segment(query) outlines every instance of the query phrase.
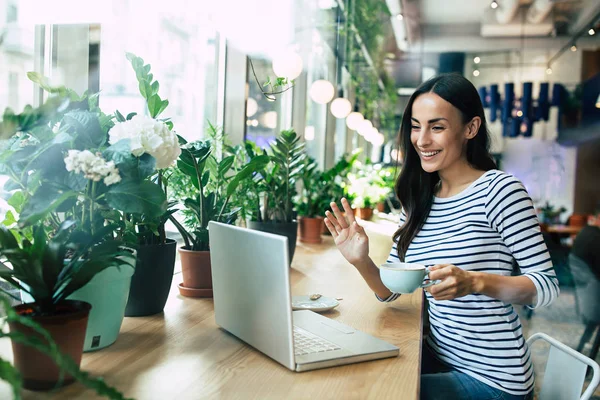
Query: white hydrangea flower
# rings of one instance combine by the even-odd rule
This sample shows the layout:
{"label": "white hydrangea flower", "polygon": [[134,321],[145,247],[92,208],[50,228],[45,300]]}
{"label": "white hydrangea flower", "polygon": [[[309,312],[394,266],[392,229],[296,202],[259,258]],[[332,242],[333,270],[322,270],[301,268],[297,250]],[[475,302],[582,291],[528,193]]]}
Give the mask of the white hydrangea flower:
{"label": "white hydrangea flower", "polygon": [[134,156],[138,157],[145,153],[152,155],[156,160],[156,168],[163,169],[172,165],[181,153],[177,135],[169,129],[165,123],[154,119],[148,116],[136,115],[131,120],[117,123],[109,132],[109,143],[113,144],[123,139],[130,139],[131,152]]}
{"label": "white hydrangea flower", "polygon": [[69,150],[67,155],[64,160],[67,171],[72,171],[76,173],[82,173],[84,177],[93,181],[97,182],[103,179],[105,185],[109,186],[122,181],[117,168],[113,161],[107,161],[102,157],[100,153],[94,154],[88,150],[81,151],[77,150]]}
{"label": "white hydrangea flower", "polygon": [[60,129],[61,123],[60,121],[58,122],[53,126],[52,131],[54,134],[58,134]]}

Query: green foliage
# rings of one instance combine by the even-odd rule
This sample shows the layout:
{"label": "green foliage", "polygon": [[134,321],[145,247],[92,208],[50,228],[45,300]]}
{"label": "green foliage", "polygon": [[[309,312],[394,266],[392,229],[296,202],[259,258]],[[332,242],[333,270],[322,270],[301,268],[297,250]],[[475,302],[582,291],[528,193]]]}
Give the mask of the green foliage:
{"label": "green foliage", "polygon": [[[293,198],[296,194],[296,183],[301,179],[305,164],[306,155],[304,151],[305,145],[293,129],[282,131],[279,136],[264,155],[268,154],[271,161],[268,167],[259,171],[259,177],[262,178],[258,183],[259,192],[263,195],[263,211],[257,215],[259,222],[292,222],[294,218]],[[254,155],[251,160],[261,156]]]}
{"label": "green foliage", "polygon": [[69,100],[62,97],[50,97],[41,107],[34,108],[29,105],[25,107],[22,113],[16,114],[10,108],[6,108],[3,114],[0,124],[0,140],[8,139],[16,133],[22,131],[29,131],[39,126],[46,124],[52,117],[65,109],[69,104]]}
{"label": "green foliage", "polygon": [[150,73],[151,67],[149,64],[144,65],[143,59],[132,53],[127,53],[127,58],[131,63],[136,75],[139,85],[140,94],[146,99],[149,112],[152,118],[155,118],[164,111],[169,104],[169,101],[165,99],[161,99],[158,94],[159,88],[159,82],[155,80],[153,82],[153,74]]}
{"label": "green foliage", "polygon": [[361,151],[355,151],[350,157],[346,156],[342,157],[332,168],[324,172],[318,171],[316,162],[309,158],[305,161],[306,165],[302,177],[302,189],[301,196],[297,196],[296,208],[300,216],[314,217],[323,216],[326,210],[331,210],[330,205],[333,202],[338,202],[344,195],[344,182],[348,173],[357,159]]}
{"label": "green foliage", "polygon": [[[74,230],[75,221],[64,221],[49,240],[46,228],[41,224],[33,226],[33,240],[16,236],[4,226],[0,226],[0,277],[16,288],[28,292],[35,301],[35,306],[40,314],[48,315],[53,314],[55,306],[86,284],[98,273],[107,268],[128,265],[135,268],[135,256],[118,241],[104,239],[106,232],[114,228],[108,225],[93,236],[83,230]],[[11,269],[5,263],[10,263]]]}
{"label": "green foliage", "polygon": [[270,160],[268,156],[260,156],[255,158],[238,170],[233,169],[235,159],[233,155],[223,154],[224,134],[210,124],[210,135],[212,140],[192,142],[183,146],[181,154],[176,166],[189,180],[197,190],[195,197],[186,197],[183,202],[191,217],[187,222],[191,232],[187,230],[174,217],[170,218],[180,232],[185,242],[186,248],[196,251],[207,251],[209,247],[208,224],[210,220],[232,224],[235,220],[239,209],[231,206],[230,199],[242,182],[250,178],[256,171],[264,168]]}
{"label": "green foliage", "polygon": [[380,164],[373,164],[368,158],[364,164],[358,161],[354,163],[352,170],[347,176],[348,182],[345,188],[347,198],[354,207],[361,208],[372,208],[378,203],[384,201],[393,189],[394,174],[388,169],[384,169]]}
{"label": "green foliage", "polygon": [[[51,358],[63,372],[72,376],[79,382],[89,388],[94,390],[97,394],[114,400],[126,400],[122,393],[106,384],[102,378],[93,378],[87,373],[80,370],[79,366],[70,357],[63,355],[49,333],[38,324],[27,317],[19,315],[10,305],[9,301],[3,296],[0,296],[0,300],[5,316],[0,323],[0,338],[9,338],[13,341],[32,347]],[[20,372],[9,362],[0,358],[0,379],[4,380],[11,386],[14,400],[20,400],[23,381]],[[38,336],[26,335],[20,332],[8,332],[8,323],[24,325],[32,329]]]}

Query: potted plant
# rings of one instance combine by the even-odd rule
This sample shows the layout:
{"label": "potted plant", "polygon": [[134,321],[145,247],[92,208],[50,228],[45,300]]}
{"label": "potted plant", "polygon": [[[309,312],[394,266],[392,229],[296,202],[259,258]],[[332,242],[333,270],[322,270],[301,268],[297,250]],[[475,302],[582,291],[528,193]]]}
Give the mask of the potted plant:
{"label": "potted plant", "polygon": [[185,296],[196,297],[212,297],[212,285],[208,225],[209,221],[216,221],[230,224],[234,223],[239,209],[231,206],[230,199],[242,181],[250,178],[255,171],[263,169],[269,161],[268,156],[258,156],[249,161],[244,167],[236,171],[232,170],[234,159],[233,155],[218,154],[219,142],[225,139],[214,126],[210,125],[209,129],[212,140],[200,141],[187,143],[182,146],[182,152],[177,163],[178,170],[186,176],[197,191],[196,196],[185,198],[182,203],[188,211],[189,218],[187,222],[188,229],[171,214],[170,218],[179,231],[186,245],[179,250],[182,266],[183,283],[179,285],[180,293]]}
{"label": "potted plant", "polygon": [[[144,214],[128,214],[124,216],[122,229],[130,236],[130,241],[137,244],[137,265],[131,280],[131,284],[124,316],[143,316],[152,315],[163,311],[168,297],[172,282],[176,257],[177,242],[166,237],[165,223],[174,211],[172,202],[163,214],[156,216]],[[145,100],[149,116],[138,116],[130,113],[126,118],[119,112],[115,112],[117,121],[109,132],[110,138],[115,141],[126,139],[133,143],[132,154],[142,157],[153,157],[156,161],[154,170],[148,179],[156,183],[167,197],[168,175],[163,172],[175,162],[181,153],[178,136],[172,131],[173,125],[170,121],[157,118],[168,106],[168,100],[159,98],[159,81],[153,81],[153,76],[150,72],[151,66],[135,55],[128,52],[127,58],[131,63],[139,85],[140,93]]]}
{"label": "potted plant", "polygon": [[[255,218],[248,223],[249,228],[285,236],[288,238],[288,248],[290,265],[295,251],[298,227],[292,201],[296,193],[296,183],[301,177],[305,167],[304,160],[306,156],[304,149],[305,145],[293,129],[282,131],[280,135],[270,147],[268,152],[263,150],[262,156],[268,155],[271,161],[266,167],[257,172],[253,180],[253,189],[257,200]],[[259,156],[250,148],[249,156],[251,160]],[[260,208],[259,199],[263,200]]]}
{"label": "potted plant", "polygon": [[[164,214],[166,207],[165,193],[157,183],[150,180],[156,166],[156,160],[151,154],[131,154],[137,143],[129,139],[120,139],[108,134],[118,117],[105,114],[97,107],[98,95],[79,96],[66,89],[51,87],[43,76],[31,72],[28,77],[50,93],[61,97],[64,105],[57,112],[39,119],[37,124],[29,124],[0,145],[0,157],[3,161],[0,172],[9,177],[4,189],[12,194],[8,201],[15,213],[4,223],[26,227],[41,222],[55,230],[66,218],[76,221],[78,230],[94,237],[101,231],[106,241],[117,240],[126,242],[130,240],[128,216],[156,218]],[[126,307],[133,267],[105,269],[94,277],[89,283],[70,295],[70,299],[85,301],[92,304],[84,346],[85,351],[100,349],[113,343],[118,335]],[[136,241],[129,241],[129,247],[137,246]],[[24,301],[33,301],[25,292]]]}
{"label": "potted plant", "polygon": [[356,161],[355,166],[352,172],[348,174],[348,184],[346,188],[348,198],[354,208],[356,216],[364,220],[371,220],[373,213],[373,209],[377,204],[385,199],[391,190],[385,186],[384,182],[377,172],[380,167],[374,166],[369,160],[364,165]]}
{"label": "potted plant", "polygon": [[[4,226],[0,226],[0,277],[13,286],[28,294],[34,302],[18,305],[7,311],[10,334],[13,349],[15,366],[22,378],[23,387],[33,390],[45,390],[53,388],[60,382],[66,385],[82,374],[75,373],[81,359],[91,305],[83,301],[69,300],[71,295],[87,285],[97,274],[109,269],[132,268],[135,263],[135,255],[118,240],[105,240],[104,233],[113,227],[107,227],[93,235],[74,229],[75,222],[68,220],[63,222],[50,239],[43,223],[37,223],[26,231],[13,232]],[[57,362],[57,350],[67,355],[72,361]],[[71,374],[63,377],[60,368],[64,363]],[[10,291],[2,290],[10,296]],[[8,367],[4,362],[3,369]]]}
{"label": "potted plant", "polygon": [[300,194],[295,197],[296,208],[298,216],[299,236],[299,240],[304,243],[310,243],[317,244],[322,242],[321,235],[323,228],[323,215],[328,206],[324,197],[325,191],[325,183],[323,180],[323,173],[318,170],[318,165],[314,159],[306,156],[304,167],[301,178],[302,186]]}
{"label": "potted plant", "polygon": [[[357,149],[350,155],[343,155],[332,168],[322,174],[322,181],[324,185],[322,204],[322,213],[326,210],[332,211],[330,204],[333,202],[339,202],[341,198],[346,195],[346,182],[348,173],[350,172],[359,155],[360,155],[361,149]],[[330,235],[329,230],[323,225],[323,233],[326,235]],[[338,204],[339,210],[343,210],[342,204]]]}

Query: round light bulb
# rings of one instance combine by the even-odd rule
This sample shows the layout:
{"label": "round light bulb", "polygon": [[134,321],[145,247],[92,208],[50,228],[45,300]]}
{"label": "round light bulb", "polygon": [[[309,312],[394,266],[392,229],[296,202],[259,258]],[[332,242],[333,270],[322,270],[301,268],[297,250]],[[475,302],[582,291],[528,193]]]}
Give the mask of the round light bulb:
{"label": "round light bulb", "polygon": [[577,51],[577,47],[576,45],[572,45],[570,49],[572,52],[576,52]]}
{"label": "round light bulb", "polygon": [[491,6],[492,9],[496,9],[498,8],[498,4],[495,0],[493,1],[492,1],[490,6]]}
{"label": "round light bulb", "polygon": [[352,112],[347,116],[346,120],[346,124],[349,130],[356,130],[361,122],[365,119],[364,118],[362,114],[358,112]]}
{"label": "round light bulb", "polygon": [[258,105],[255,99],[251,98],[248,98],[247,103],[246,111],[246,115],[247,117],[251,117],[256,114],[256,113],[258,110]]}
{"label": "round light bulb", "polygon": [[551,75],[553,71],[552,70],[551,68],[547,68],[546,70],[546,74]]}
{"label": "round light bulb", "polygon": [[317,80],[312,83],[309,93],[312,100],[319,104],[325,104],[332,100],[334,96],[335,90],[331,82],[324,80]]}
{"label": "round light bulb", "polygon": [[404,19],[403,14],[400,13],[396,15],[396,19],[399,21],[402,21]]}
{"label": "round light bulb", "polygon": [[360,123],[357,128],[357,132],[361,135],[364,136],[370,131],[373,126],[372,122],[369,120],[366,119],[361,122]]}
{"label": "round light bulb", "polygon": [[590,28],[588,32],[589,35],[592,36],[595,34],[595,30],[592,28]]}
{"label": "round light bulb", "polygon": [[473,76],[478,77],[480,75],[480,71],[476,69],[476,70],[473,71]]}
{"label": "round light bulb", "polygon": [[366,140],[372,143],[374,143],[373,142],[379,133],[378,129],[376,127],[372,127],[372,128],[367,130],[364,136]]}
{"label": "round light bulb", "polygon": [[383,134],[379,133],[378,133],[372,142],[374,146],[381,146],[384,144],[385,138]]}
{"label": "round light bulb", "polygon": [[301,74],[303,67],[303,63],[302,59],[295,51],[291,50],[287,50],[274,57],[272,64],[273,70],[276,76],[288,78],[290,80],[297,78]]}
{"label": "round light bulb", "polygon": [[522,117],[523,115],[523,113],[520,109],[518,112],[517,110],[517,115],[518,117]]}
{"label": "round light bulb", "polygon": [[480,57],[476,57],[475,56],[474,61],[475,64],[479,64],[481,60]]}
{"label": "round light bulb", "polygon": [[331,102],[330,109],[331,113],[337,118],[345,118],[349,115],[352,110],[352,106],[349,100],[344,98],[340,97],[335,99]]}

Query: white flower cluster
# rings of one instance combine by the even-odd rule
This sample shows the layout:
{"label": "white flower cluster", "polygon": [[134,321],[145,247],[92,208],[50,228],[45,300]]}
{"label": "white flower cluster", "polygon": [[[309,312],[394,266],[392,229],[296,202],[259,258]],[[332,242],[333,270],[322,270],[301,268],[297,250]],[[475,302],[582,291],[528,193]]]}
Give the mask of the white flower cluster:
{"label": "white flower cluster", "polygon": [[116,167],[113,161],[107,161],[102,157],[100,153],[94,154],[88,150],[81,151],[75,150],[69,150],[67,156],[64,160],[67,171],[73,171],[77,173],[83,173],[85,178],[98,182],[103,178],[104,184],[108,186],[121,181],[118,169]]}
{"label": "white flower cluster", "polygon": [[145,153],[152,155],[156,160],[156,168],[161,169],[166,168],[172,165],[181,153],[177,135],[171,131],[165,123],[146,116],[135,115],[131,120],[118,123],[109,131],[109,142],[113,144],[123,139],[130,139],[131,152],[134,156],[138,157]]}

